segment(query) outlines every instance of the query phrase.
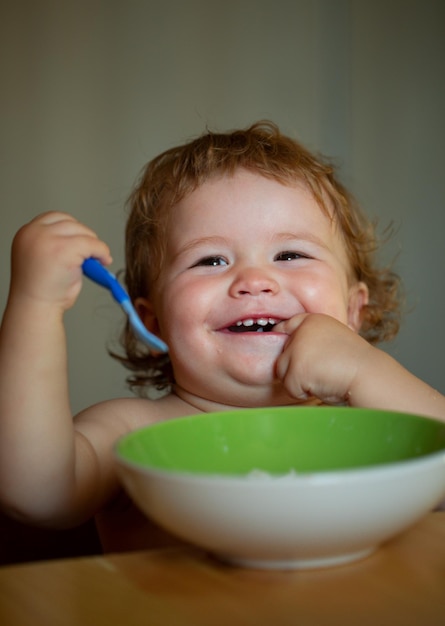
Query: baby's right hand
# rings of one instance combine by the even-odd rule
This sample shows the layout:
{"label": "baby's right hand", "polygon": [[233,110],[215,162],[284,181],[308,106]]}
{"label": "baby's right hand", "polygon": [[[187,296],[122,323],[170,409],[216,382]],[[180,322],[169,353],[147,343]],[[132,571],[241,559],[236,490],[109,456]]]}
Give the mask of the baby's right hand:
{"label": "baby's right hand", "polygon": [[86,258],[95,257],[108,266],[112,261],[108,246],[89,228],[78,221],[70,215],[59,212],[49,212],[38,216],[19,230],[14,239],[12,248],[11,281],[10,296],[24,298],[31,301],[58,305],[64,311],[73,305],[80,291],[82,282],[82,263]]}

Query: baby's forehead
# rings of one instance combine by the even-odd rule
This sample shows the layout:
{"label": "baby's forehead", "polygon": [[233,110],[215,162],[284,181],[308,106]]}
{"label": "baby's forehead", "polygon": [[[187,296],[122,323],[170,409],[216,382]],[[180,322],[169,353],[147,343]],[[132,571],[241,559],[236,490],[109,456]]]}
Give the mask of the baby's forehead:
{"label": "baby's forehead", "polygon": [[188,228],[190,223],[201,225],[200,220],[211,227],[214,219],[218,224],[229,223],[246,214],[252,219],[257,214],[259,219],[264,219],[269,222],[272,229],[281,223],[292,223],[295,215],[295,227],[298,228],[299,222],[305,223],[311,228],[325,230],[327,222],[329,230],[338,228],[334,204],[324,191],[315,190],[305,181],[298,177],[288,178],[280,178],[241,168],[232,173],[215,174],[184,194],[171,208],[172,217],[169,221],[169,233],[172,229],[177,232],[176,223],[178,219]]}
{"label": "baby's forehead", "polygon": [[[260,183],[264,180],[283,187],[294,189],[303,194],[312,202],[313,207],[316,212],[320,211],[325,216],[335,225],[337,221],[337,212],[335,204],[327,191],[322,186],[311,184],[300,175],[294,174],[286,176],[279,176],[243,167],[239,167],[232,172],[215,172],[204,180],[196,182],[180,195],[170,199],[169,214],[173,216],[179,207],[186,210],[194,210],[194,199],[201,200],[204,196],[209,202],[212,197],[212,190],[219,194],[223,188],[228,189],[235,182],[247,178]],[[296,215],[298,212],[298,203],[295,207]]]}

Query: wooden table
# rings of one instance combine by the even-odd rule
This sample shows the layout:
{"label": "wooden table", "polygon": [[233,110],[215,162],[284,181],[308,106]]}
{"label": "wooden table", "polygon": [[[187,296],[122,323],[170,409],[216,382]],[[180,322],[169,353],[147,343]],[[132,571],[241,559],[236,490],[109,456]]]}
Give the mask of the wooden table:
{"label": "wooden table", "polygon": [[445,512],[436,512],[427,516],[415,527],[383,546],[372,555],[362,561],[334,568],[287,572],[238,569],[222,564],[198,549],[181,547],[153,551],[60,560],[0,567],[0,624],[6,626],[130,626],[143,624],[161,626],[326,626],[436,626],[445,625]]}

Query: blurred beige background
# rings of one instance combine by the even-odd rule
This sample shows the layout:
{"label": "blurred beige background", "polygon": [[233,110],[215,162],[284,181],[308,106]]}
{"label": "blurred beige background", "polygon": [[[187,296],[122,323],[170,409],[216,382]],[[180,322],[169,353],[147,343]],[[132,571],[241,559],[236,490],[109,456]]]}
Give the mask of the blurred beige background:
{"label": "blurred beige background", "polygon": [[[439,0],[99,0],[2,0],[0,4],[1,156],[0,179],[0,306],[3,311],[8,289],[10,244],[16,230],[40,211],[65,210],[93,227],[113,247],[115,272],[123,265],[124,202],[143,163],[164,149],[202,133],[206,126],[222,131],[268,117],[311,148],[337,158],[343,178],[370,214],[380,218],[382,230],[393,219],[398,230],[385,251],[385,259],[398,254],[397,269],[404,277],[410,309],[399,337],[388,349],[408,368],[445,393],[445,362],[443,328],[445,305],[443,270],[445,266],[445,126],[445,2]],[[77,304],[67,315],[73,411],[101,400],[125,394],[125,370],[106,355],[106,344],[115,339],[122,316],[106,292],[87,282]]]}

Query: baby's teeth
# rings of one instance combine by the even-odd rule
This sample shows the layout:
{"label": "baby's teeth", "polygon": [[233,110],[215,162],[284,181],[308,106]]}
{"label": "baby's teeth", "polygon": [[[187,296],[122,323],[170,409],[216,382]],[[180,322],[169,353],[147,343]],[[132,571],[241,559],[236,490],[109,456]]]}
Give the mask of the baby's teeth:
{"label": "baby's teeth", "polygon": [[276,319],[272,318],[259,318],[256,320],[251,319],[253,318],[247,318],[249,319],[241,320],[236,322],[236,326],[240,327],[241,326],[250,327],[254,325],[255,324],[257,324],[264,327],[268,325],[269,324],[274,325],[277,323]]}

